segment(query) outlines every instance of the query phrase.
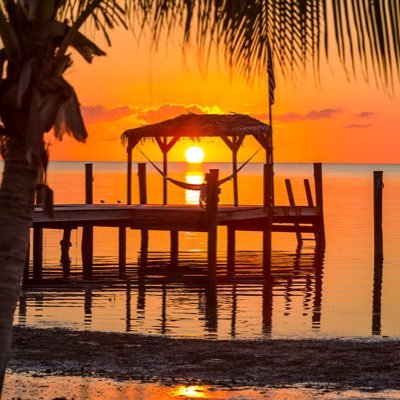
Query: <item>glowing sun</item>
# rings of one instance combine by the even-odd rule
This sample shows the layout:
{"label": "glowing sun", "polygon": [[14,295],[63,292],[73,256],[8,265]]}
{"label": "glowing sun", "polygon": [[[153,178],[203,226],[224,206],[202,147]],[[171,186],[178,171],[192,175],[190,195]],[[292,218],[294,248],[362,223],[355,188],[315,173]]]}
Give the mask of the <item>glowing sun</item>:
{"label": "glowing sun", "polygon": [[202,162],[204,158],[205,154],[203,149],[197,146],[192,146],[187,149],[185,153],[185,157],[188,163],[198,164]]}

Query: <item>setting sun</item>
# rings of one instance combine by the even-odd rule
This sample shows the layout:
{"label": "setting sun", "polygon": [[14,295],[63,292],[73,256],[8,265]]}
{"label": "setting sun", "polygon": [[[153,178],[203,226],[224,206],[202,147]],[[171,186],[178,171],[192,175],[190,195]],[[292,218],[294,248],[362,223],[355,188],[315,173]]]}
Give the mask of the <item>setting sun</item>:
{"label": "setting sun", "polygon": [[204,155],[204,150],[198,146],[192,146],[187,149],[185,153],[185,157],[188,163],[200,163],[203,161],[205,154]]}

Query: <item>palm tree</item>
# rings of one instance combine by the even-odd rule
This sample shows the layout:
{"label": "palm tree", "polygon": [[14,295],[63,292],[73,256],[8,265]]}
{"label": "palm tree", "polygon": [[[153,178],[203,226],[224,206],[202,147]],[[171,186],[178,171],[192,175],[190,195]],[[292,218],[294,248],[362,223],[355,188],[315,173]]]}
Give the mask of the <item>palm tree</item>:
{"label": "palm tree", "polygon": [[[0,52],[0,126],[1,148],[5,163],[0,193],[0,394],[11,342],[12,321],[18,297],[20,280],[28,248],[29,232],[32,222],[35,191],[40,188],[46,209],[51,213],[52,192],[46,185],[46,170],[48,155],[43,139],[44,133],[53,129],[55,136],[60,139],[66,132],[82,142],[87,136],[75,91],[62,76],[72,64],[72,57],[68,50],[72,47],[88,62],[105,53],[81,33],[84,26],[91,23],[94,28],[103,32],[108,42],[110,30],[116,26],[151,26],[155,43],[166,29],[170,33],[176,25],[182,27],[184,44],[190,40],[193,32],[203,57],[207,58],[212,45],[221,48],[230,66],[250,78],[257,74],[264,74],[268,44],[272,47],[275,60],[284,74],[304,70],[311,63],[317,72],[322,50],[328,56],[331,49],[336,47],[342,61],[350,76],[357,71],[356,63],[360,62],[365,79],[372,77],[385,87],[390,87],[398,71],[400,51],[399,12],[399,0],[248,0],[0,0],[0,36],[3,46]],[[333,43],[328,33],[331,28],[334,33]]]}

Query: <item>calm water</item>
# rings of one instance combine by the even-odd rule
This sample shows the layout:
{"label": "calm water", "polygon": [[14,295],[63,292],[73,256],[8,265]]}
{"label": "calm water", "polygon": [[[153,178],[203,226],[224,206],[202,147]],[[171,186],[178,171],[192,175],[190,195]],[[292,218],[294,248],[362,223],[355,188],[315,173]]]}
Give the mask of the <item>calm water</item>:
{"label": "calm water", "polygon": [[[22,292],[15,322],[21,325],[44,327],[60,326],[69,328],[170,335],[176,337],[233,338],[292,337],[335,337],[400,336],[399,300],[400,272],[400,165],[329,165],[323,166],[327,244],[325,254],[316,254],[314,240],[306,241],[302,249],[297,249],[295,234],[273,233],[273,283],[261,279],[261,233],[237,233],[237,277],[226,277],[226,228],[220,228],[218,250],[220,280],[216,299],[209,298],[202,275],[206,267],[206,234],[180,232],[180,265],[178,270],[169,269],[169,234],[165,232],[150,232],[149,265],[145,277],[138,277],[137,268],[140,257],[140,234],[133,230],[127,230],[127,256],[129,281],[117,279],[118,231],[114,228],[95,228],[94,261],[95,265],[93,282],[81,282],[80,230],[72,232],[71,248],[72,274],[69,280],[62,280],[59,244],[63,231],[53,230],[45,231],[44,265],[46,278],[51,278],[51,282],[28,287]],[[56,203],[82,203],[84,199],[84,162],[55,162],[50,165],[49,182],[54,190]],[[94,163],[94,201],[109,204],[126,201],[125,163]],[[372,170],[384,170],[384,263],[381,296],[379,275],[374,277],[373,253]],[[284,178],[291,178],[297,203],[306,205],[303,178],[312,178],[312,164],[279,164],[275,167],[277,204],[288,204],[284,183]],[[241,171],[239,179],[240,204],[262,204],[262,164],[251,164]],[[171,163],[170,176],[195,183],[201,178],[198,170],[183,163]],[[149,166],[148,181],[148,202],[157,204],[161,202],[161,177]],[[169,200],[170,204],[196,202],[196,194],[169,185]],[[222,188],[221,203],[232,204],[232,184],[227,182]],[[203,164],[203,171],[217,166],[222,177],[230,174],[230,164]],[[134,203],[138,200],[136,175],[134,174]]]}

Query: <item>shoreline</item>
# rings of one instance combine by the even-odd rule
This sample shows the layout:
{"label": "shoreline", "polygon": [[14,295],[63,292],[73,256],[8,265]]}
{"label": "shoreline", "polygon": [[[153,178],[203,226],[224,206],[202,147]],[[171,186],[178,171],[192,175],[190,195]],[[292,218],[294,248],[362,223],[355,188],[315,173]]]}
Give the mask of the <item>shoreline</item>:
{"label": "shoreline", "polygon": [[12,372],[42,374],[58,376],[80,376],[173,384],[179,382],[214,385],[231,388],[247,386],[256,387],[268,386],[281,387],[298,385],[335,390],[355,389],[368,391],[400,390],[400,340],[384,338],[378,341],[361,341],[338,339],[304,339],[223,340],[181,339],[125,333],[110,333],[61,329],[43,329],[15,327],[13,349],[9,367]]}

